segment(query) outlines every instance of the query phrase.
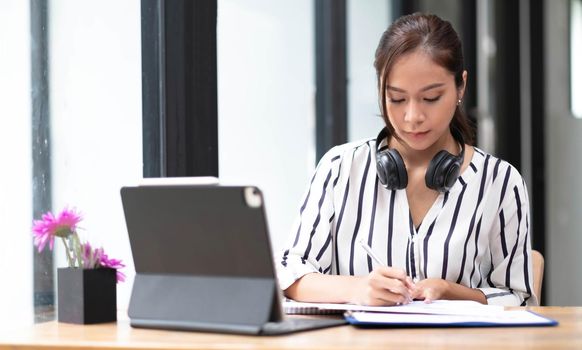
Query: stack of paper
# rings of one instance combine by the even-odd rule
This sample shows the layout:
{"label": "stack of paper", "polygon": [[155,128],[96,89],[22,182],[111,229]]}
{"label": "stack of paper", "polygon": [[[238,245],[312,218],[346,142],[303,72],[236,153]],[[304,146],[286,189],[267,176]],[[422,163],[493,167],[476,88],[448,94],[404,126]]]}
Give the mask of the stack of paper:
{"label": "stack of paper", "polygon": [[353,325],[362,326],[421,326],[439,327],[456,326],[555,326],[557,322],[526,310],[505,310],[500,306],[483,305],[473,301],[451,301],[441,300],[430,303],[415,301],[407,305],[395,306],[385,306],[379,307],[348,304],[302,303],[287,300],[283,305],[287,313],[323,314],[337,312],[345,312],[345,319]]}

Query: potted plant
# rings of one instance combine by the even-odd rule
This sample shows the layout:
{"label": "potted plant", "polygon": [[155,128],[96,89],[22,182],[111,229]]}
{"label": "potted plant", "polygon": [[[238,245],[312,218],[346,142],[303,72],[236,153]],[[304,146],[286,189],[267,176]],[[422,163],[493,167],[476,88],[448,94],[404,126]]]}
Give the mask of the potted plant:
{"label": "potted plant", "polygon": [[119,269],[125,266],[121,260],[109,258],[102,248],[93,248],[89,242],[82,242],[78,233],[78,225],[82,219],[81,214],[74,209],[66,208],[56,215],[51,212],[44,213],[41,220],[34,220],[32,230],[36,247],[40,253],[48,246],[51,251],[54,247],[55,238],[60,238],[64,246],[68,264],[68,268],[59,268],[57,280],[58,298],[58,322],[85,324],[116,321],[116,282],[121,282],[125,280],[125,275]]}

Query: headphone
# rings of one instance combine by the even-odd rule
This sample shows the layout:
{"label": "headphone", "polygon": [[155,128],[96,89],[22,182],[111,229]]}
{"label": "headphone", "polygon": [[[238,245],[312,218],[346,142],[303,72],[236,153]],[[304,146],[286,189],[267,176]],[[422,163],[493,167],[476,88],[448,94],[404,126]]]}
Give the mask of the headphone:
{"label": "headphone", "polygon": [[[460,143],[461,147],[461,151],[459,155],[454,155],[445,150],[439,151],[430,162],[425,175],[425,180],[426,186],[439,192],[448,192],[459,176],[464,157],[465,147],[462,135],[455,128],[451,128],[452,134],[456,141]],[[390,135],[387,128],[383,128],[376,140],[376,160],[377,172],[380,183],[387,189],[405,189],[408,183],[408,178],[405,164],[399,152],[395,149],[391,149],[386,146],[381,149],[378,148],[382,140]]]}

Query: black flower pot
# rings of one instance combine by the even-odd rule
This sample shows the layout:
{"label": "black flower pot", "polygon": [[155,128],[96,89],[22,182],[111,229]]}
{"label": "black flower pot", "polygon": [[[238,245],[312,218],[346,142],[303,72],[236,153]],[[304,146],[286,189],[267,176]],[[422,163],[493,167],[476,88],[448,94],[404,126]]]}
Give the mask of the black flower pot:
{"label": "black flower pot", "polygon": [[87,324],[111,322],[116,322],[116,270],[108,268],[89,269],[71,268],[58,268],[58,321],[62,322],[80,324]]}

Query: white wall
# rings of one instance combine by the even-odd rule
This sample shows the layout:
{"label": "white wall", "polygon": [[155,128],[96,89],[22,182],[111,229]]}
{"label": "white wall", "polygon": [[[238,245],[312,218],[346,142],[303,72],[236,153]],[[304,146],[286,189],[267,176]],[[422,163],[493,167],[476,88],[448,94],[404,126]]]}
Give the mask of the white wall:
{"label": "white wall", "polygon": [[28,1],[14,0],[1,0],[0,5],[0,157],[3,165],[0,174],[0,222],[2,226],[0,249],[0,280],[2,284],[0,291],[0,328],[3,332],[10,328],[33,323],[32,262],[32,236],[31,232],[32,208],[31,113],[30,72],[30,10]]}
{"label": "white wall", "polygon": [[[570,111],[568,96],[569,81],[568,60],[568,0],[553,1],[545,0],[545,23],[552,23],[546,27],[546,66],[545,74],[546,86],[546,112],[545,131],[546,153],[546,208],[547,212],[546,233],[546,253],[547,267],[545,276],[548,305],[582,305],[582,256],[579,252],[582,248],[582,187],[579,182],[582,169],[582,120],[573,118]],[[582,96],[572,96],[572,98],[580,100]]]}
{"label": "white wall", "polygon": [[[66,205],[74,206],[84,213],[82,235],[95,245],[102,245],[110,257],[122,259],[128,266],[123,270],[131,277],[126,282],[118,285],[118,308],[127,307],[134,271],[119,192],[121,186],[136,183],[142,174],[141,57],[140,1],[122,1],[60,0],[49,2],[50,24],[50,80],[53,201],[53,210],[59,210]],[[60,268],[66,265],[62,251],[57,253],[57,263]]]}
{"label": "white wall", "polygon": [[366,138],[376,137],[379,132],[384,125],[381,115],[378,102],[376,75],[374,65],[375,52],[382,34],[387,29],[390,22],[390,11],[389,2],[385,0],[347,0],[347,45],[348,79],[348,141],[354,141]]}
{"label": "white wall", "polygon": [[301,198],[314,167],[314,120],[315,102],[313,0],[289,1],[233,0],[218,0],[218,90],[219,174],[222,182],[258,185],[264,193],[271,232],[272,244],[278,250],[286,238],[297,213]]}

